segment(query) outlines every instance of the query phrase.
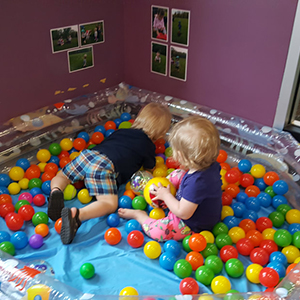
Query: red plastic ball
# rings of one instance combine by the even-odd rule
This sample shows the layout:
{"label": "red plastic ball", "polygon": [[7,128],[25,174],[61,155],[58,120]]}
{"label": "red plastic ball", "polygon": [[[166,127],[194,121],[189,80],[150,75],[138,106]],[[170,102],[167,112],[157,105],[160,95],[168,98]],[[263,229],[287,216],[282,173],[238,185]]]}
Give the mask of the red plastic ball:
{"label": "red plastic ball", "polygon": [[154,142],[155,146],[161,145],[165,145],[166,141],[162,138],[159,139]]}
{"label": "red plastic ball", "polygon": [[94,132],[91,137],[91,140],[93,144],[97,144],[96,145],[101,143],[104,139],[104,135],[100,132]]}
{"label": "red plastic ball", "polygon": [[226,151],[221,149],[219,150],[219,154],[217,158],[217,162],[222,163],[224,163],[227,159],[228,155]]}
{"label": "red plastic ball", "polygon": [[239,171],[233,168],[232,169],[226,172],[225,176],[225,180],[229,183],[233,184],[239,181],[239,180],[241,176]]}
{"label": "red plastic ball", "polygon": [[58,218],[60,219],[56,220],[54,227],[57,233],[60,234],[61,232],[62,222],[62,218]]}
{"label": "red plastic ball", "polygon": [[44,172],[41,177],[42,182],[49,181],[49,180],[51,181],[56,175],[57,174],[51,171],[46,171],[48,172]]}
{"label": "red plastic ball", "polygon": [[157,145],[155,150],[155,154],[163,154],[165,151],[165,146],[163,145]]}
{"label": "red plastic ball", "polygon": [[78,181],[74,183],[73,182],[73,186],[78,190],[82,189],[84,186],[84,181],[80,180],[82,181]]}
{"label": "red plastic ball", "polygon": [[260,243],[259,247],[267,251],[269,255],[274,252],[277,251],[278,251],[278,245],[272,240],[264,240]]}
{"label": "red plastic ball", "polygon": [[256,228],[256,226],[253,220],[249,219],[244,219],[239,223],[239,227],[242,228],[245,232],[246,233],[251,230],[255,230]]}
{"label": "red plastic ball", "polygon": [[127,237],[127,241],[130,246],[134,248],[138,248],[142,246],[144,242],[144,236],[142,232],[138,230],[134,230],[130,232]]}
{"label": "red plastic ball", "polygon": [[1,205],[0,206],[0,216],[4,218],[5,218],[8,213],[11,213],[15,211],[14,205],[11,203],[5,203]]}
{"label": "red plastic ball", "polygon": [[220,250],[220,256],[221,260],[225,263],[226,262],[230,259],[234,258],[238,258],[238,252],[236,248],[234,246],[230,245],[225,245],[227,246],[223,246]]}
{"label": "red plastic ball", "polygon": [[222,205],[224,206],[228,206],[232,204],[232,201],[233,199],[231,195],[225,192],[223,192],[222,195]]}
{"label": "red plastic ball", "polygon": [[119,243],[120,242],[122,237],[120,232],[117,228],[111,227],[105,233],[104,237],[107,243],[111,245],[115,245]]}
{"label": "red plastic ball", "polygon": [[273,226],[273,224],[271,220],[267,217],[261,217],[257,219],[256,223],[256,227],[258,231],[262,232],[266,229],[268,228],[272,228]]}
{"label": "red plastic ball", "polygon": [[26,170],[25,175],[25,177],[30,180],[34,178],[39,178],[41,174],[41,172],[40,168],[36,165],[32,165]]}
{"label": "red plastic ball", "polygon": [[30,221],[35,213],[35,212],[34,208],[30,205],[24,205],[19,208],[18,213],[25,221]]}
{"label": "red plastic ball", "polygon": [[251,251],[250,255],[250,259],[252,263],[258,264],[262,266],[266,265],[269,261],[269,255],[267,251],[261,248],[255,248]]}
{"label": "red plastic ball", "polygon": [[13,212],[7,215],[6,214],[5,220],[7,227],[11,230],[15,231],[20,230],[24,223],[24,221],[20,214],[14,213]]}
{"label": "red plastic ball", "polygon": [[272,288],[276,286],[279,282],[280,278],[278,273],[273,269],[268,267],[265,267],[260,271],[259,278],[260,283],[264,286],[268,288]]}
{"label": "red plastic ball", "polygon": [[12,199],[10,195],[6,194],[1,194],[0,197],[0,205],[7,203],[12,203]]}
{"label": "red plastic ball", "polygon": [[71,159],[69,157],[65,157],[61,159],[60,158],[59,164],[61,168],[62,168],[70,162],[71,162]]}
{"label": "red plastic ball", "polygon": [[52,163],[47,163],[47,164],[44,169],[44,172],[53,172],[55,175],[58,171],[58,167],[57,164],[50,162]]}
{"label": "red plastic ball", "polygon": [[104,126],[105,130],[107,130],[111,129],[115,130],[117,129],[116,124],[114,121],[107,121]]}
{"label": "red plastic ball", "polygon": [[175,162],[174,158],[171,156],[167,158],[166,161],[166,165],[168,168],[169,169],[171,168],[176,169],[178,168],[180,164],[176,161]]}
{"label": "red plastic ball", "polygon": [[207,242],[204,236],[198,233],[197,233],[190,235],[189,241],[188,243],[190,248],[194,251],[198,252],[202,251],[206,248]]}
{"label": "red plastic ball", "polygon": [[199,286],[197,282],[194,278],[189,277],[182,279],[182,281],[180,282],[180,286],[179,286],[181,294],[184,295],[197,295],[199,292]]}
{"label": "red plastic ball", "polygon": [[70,155],[68,151],[64,150],[62,151],[61,152],[58,156],[59,159],[61,160],[63,158],[71,156]]}
{"label": "red plastic ball", "polygon": [[263,240],[263,236],[262,235],[259,231],[255,230],[251,230],[246,233],[246,238],[250,239],[250,240],[256,248],[257,247],[258,247],[262,241]]}
{"label": "red plastic ball", "polygon": [[251,252],[254,248],[254,246],[252,242],[249,239],[245,238],[241,238],[236,244],[237,251],[242,255],[247,256],[249,256]]}
{"label": "red plastic ball", "polygon": [[37,195],[33,197],[33,203],[37,206],[43,206],[45,204],[46,200],[44,195],[42,194],[37,194]]}
{"label": "red plastic ball", "polygon": [[243,174],[240,179],[240,185],[245,188],[254,184],[254,177],[252,175],[248,174]]}
{"label": "red plastic ball", "polygon": [[236,198],[237,194],[240,192],[240,188],[237,185],[233,184],[228,184],[225,189],[225,192],[232,196],[234,198]]}
{"label": "red plastic ball", "polygon": [[220,163],[221,169],[223,169],[227,171],[231,169],[231,166],[229,164],[224,162],[225,163]]}
{"label": "red plastic ball", "polygon": [[86,148],[86,144],[87,144],[85,140],[82,138],[76,138],[73,143],[73,146],[76,150],[80,151]]}

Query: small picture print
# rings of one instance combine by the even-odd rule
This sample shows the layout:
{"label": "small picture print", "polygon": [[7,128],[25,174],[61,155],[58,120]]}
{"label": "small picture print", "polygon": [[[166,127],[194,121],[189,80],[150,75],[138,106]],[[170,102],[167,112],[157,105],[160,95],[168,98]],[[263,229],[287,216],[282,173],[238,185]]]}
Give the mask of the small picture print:
{"label": "small picture print", "polygon": [[79,25],[80,35],[80,46],[84,46],[92,44],[103,43],[104,41],[104,21],[102,20],[103,21],[98,21],[89,23],[81,24]]}
{"label": "small picture print", "polygon": [[187,67],[187,62],[188,50],[184,48],[179,47],[171,46],[170,51],[170,74],[169,76],[175,79],[186,81]]}
{"label": "small picture print", "polygon": [[171,38],[172,43],[180,44],[183,45],[188,46],[189,42],[189,37],[190,17],[190,11],[176,9],[172,9],[172,24],[171,29],[172,27],[172,34],[171,32],[172,40]]}
{"label": "small picture print", "polygon": [[94,66],[93,51],[93,47],[86,47],[78,50],[72,51],[68,51],[68,56],[69,72],[72,73],[72,72],[84,70],[90,68]]}
{"label": "small picture print", "polygon": [[163,44],[157,43],[152,42],[151,51],[151,72],[166,76],[167,74],[167,45]]}
{"label": "small picture print", "polygon": [[77,48],[79,47],[78,38],[78,25],[74,25],[72,26],[64,27],[60,28],[52,29],[50,31],[52,50],[52,53],[58,53],[56,52],[66,51],[72,48]]}
{"label": "small picture print", "polygon": [[168,15],[169,9],[165,7],[152,6],[151,9],[152,22],[151,31],[151,36],[153,39],[157,39],[161,41],[168,41]]}

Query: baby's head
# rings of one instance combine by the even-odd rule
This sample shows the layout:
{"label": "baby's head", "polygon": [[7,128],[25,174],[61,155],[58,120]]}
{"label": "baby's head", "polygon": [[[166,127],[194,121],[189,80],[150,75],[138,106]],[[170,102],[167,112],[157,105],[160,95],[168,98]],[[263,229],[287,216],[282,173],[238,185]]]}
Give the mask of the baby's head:
{"label": "baby's head", "polygon": [[151,102],[144,107],[139,113],[132,126],[132,128],[138,129],[142,129],[148,136],[153,142],[161,138],[164,138],[170,127],[171,123],[172,115],[169,110],[167,106],[155,102]]}
{"label": "baby's head", "polygon": [[173,157],[182,165],[189,169],[203,170],[209,167],[217,158],[219,153],[220,143],[219,133],[215,126],[207,119],[197,116],[193,116],[185,119],[174,125],[169,136],[169,141],[173,151]]}
{"label": "baby's head", "polygon": [[157,13],[159,21],[160,20],[162,20],[164,16],[165,13],[163,9],[158,9]]}
{"label": "baby's head", "polygon": [[160,56],[160,52],[158,52],[157,51],[156,56]]}
{"label": "baby's head", "polygon": [[87,54],[84,54],[84,58],[87,58]]}

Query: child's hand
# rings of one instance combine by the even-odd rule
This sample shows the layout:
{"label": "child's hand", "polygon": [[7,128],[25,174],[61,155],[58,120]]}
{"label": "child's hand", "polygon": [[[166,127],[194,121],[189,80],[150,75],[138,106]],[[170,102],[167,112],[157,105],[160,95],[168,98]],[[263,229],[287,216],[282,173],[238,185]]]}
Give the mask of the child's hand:
{"label": "child's hand", "polygon": [[157,187],[154,183],[152,188],[151,193],[152,194],[156,197],[151,200],[164,200],[170,193],[171,195],[170,189],[170,185],[169,185],[166,187],[165,187],[160,183],[159,182]]}

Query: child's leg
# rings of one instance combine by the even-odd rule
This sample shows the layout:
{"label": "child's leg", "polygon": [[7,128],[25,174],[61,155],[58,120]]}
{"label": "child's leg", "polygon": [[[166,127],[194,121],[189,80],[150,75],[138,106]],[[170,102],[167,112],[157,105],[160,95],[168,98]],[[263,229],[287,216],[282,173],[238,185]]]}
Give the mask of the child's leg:
{"label": "child's leg", "polygon": [[118,211],[118,213],[121,218],[128,219],[134,219],[140,223],[140,225],[144,225],[143,224],[149,217],[147,213],[145,211],[133,209],[129,209],[119,208]]}

